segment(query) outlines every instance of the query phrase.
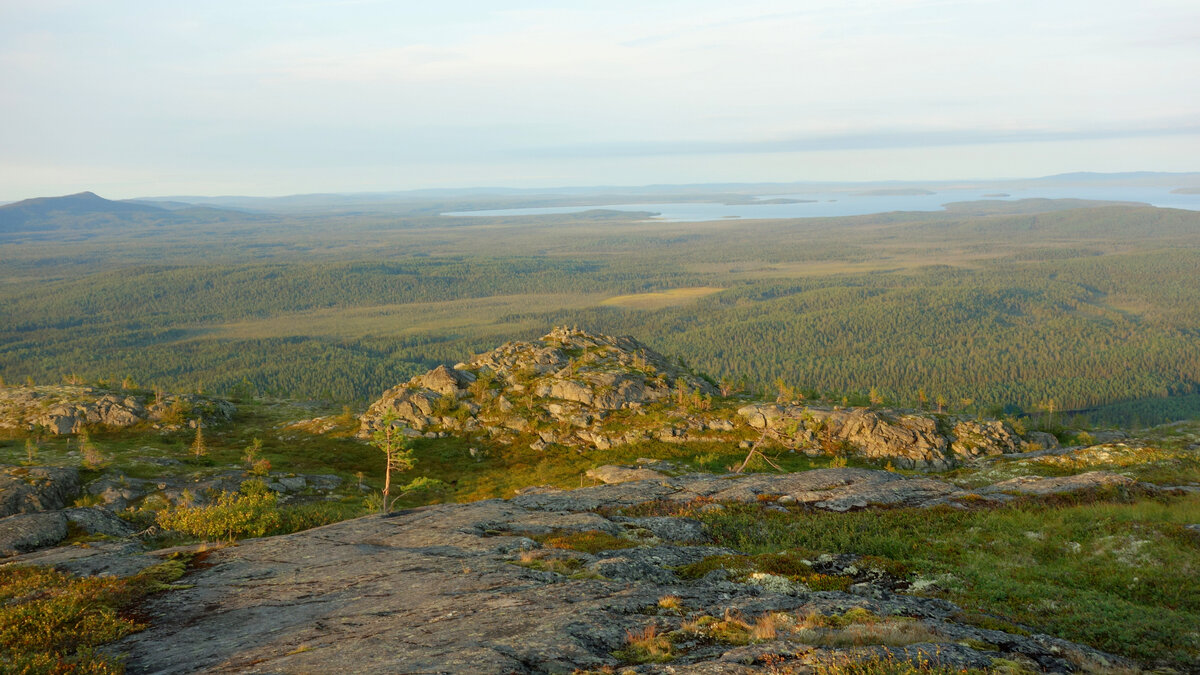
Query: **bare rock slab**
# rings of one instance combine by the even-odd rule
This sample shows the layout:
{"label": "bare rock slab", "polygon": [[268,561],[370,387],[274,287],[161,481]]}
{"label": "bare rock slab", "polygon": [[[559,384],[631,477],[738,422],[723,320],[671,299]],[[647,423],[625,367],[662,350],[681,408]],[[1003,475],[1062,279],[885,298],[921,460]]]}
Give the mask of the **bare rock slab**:
{"label": "bare rock slab", "polygon": [[[720,617],[727,611],[753,616],[768,612],[843,612],[859,606],[881,616],[904,615],[936,629],[948,642],[894,653],[895,659],[946,654],[945,664],[966,667],[991,657],[955,642],[968,638],[994,644],[1031,659],[1047,672],[1069,672],[1074,667],[1063,658],[1063,648],[1091,651],[1047,636],[1021,636],[954,624],[957,607],[943,600],[887,593],[781,592],[759,585],[734,583],[716,575],[685,582],[675,573],[679,566],[731,551],[710,546],[701,523],[683,518],[676,529],[659,518],[622,517],[605,508],[659,500],[687,501],[702,496],[723,500],[758,501],[760,495],[789,495],[823,509],[864,502],[931,504],[955,492],[952,486],[859,469],[837,469],[785,475],[689,476],[562,491],[540,491],[511,499],[434,506],[356,519],[285,536],[246,541],[208,553],[201,567],[184,579],[192,587],[153,596],[143,608],[151,627],[112,646],[112,651],[127,652],[129,673],[302,673],[352,670],[357,673],[563,673],[621,665],[613,653],[624,646],[627,633],[655,622],[665,630],[678,629],[682,616],[652,613],[662,595],[674,595],[690,610]],[[751,673],[767,658],[801,666],[818,652],[784,641],[741,648],[700,643],[667,666],[641,666],[638,672]],[[636,540],[644,530],[654,534],[650,544],[592,554],[539,547],[533,536],[560,531],[602,531]]]}

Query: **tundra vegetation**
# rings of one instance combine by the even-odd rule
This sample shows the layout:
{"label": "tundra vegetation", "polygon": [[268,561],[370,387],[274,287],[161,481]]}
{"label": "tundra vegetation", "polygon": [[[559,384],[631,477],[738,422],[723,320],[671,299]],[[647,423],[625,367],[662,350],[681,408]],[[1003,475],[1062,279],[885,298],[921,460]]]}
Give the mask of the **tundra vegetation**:
{"label": "tundra vegetation", "polygon": [[[620,512],[623,518],[685,517],[701,522],[712,544],[730,549],[674,570],[685,581],[723,574],[734,583],[782,584],[816,593],[848,593],[859,578],[820,561],[850,554],[901,592],[952,601],[964,609],[959,622],[1017,635],[1043,632],[1156,666],[1187,670],[1199,663],[1200,588],[1200,423],[1183,421],[1200,410],[1200,245],[1195,214],[1126,205],[1016,215],[914,214],[780,222],[646,223],[615,214],[603,218],[451,219],[419,213],[344,216],[336,237],[302,214],[219,225],[191,241],[157,230],[101,231],[65,244],[29,234],[0,234],[8,274],[0,290],[0,392],[92,385],[161,406],[161,414],[119,427],[92,423],[67,434],[19,425],[0,428],[0,462],[24,471],[37,466],[77,466],[83,488],[72,506],[117,512],[149,549],[292,533],[392,508],[509,497],[532,486],[576,488],[597,483],[587,472],[607,464],[646,468],[663,461],[676,473],[797,472],[833,467],[870,468],[917,479],[928,474],[893,459],[858,454],[815,420],[800,418],[769,434],[737,416],[748,402],[868,409],[890,420],[924,414],[940,434],[959,422],[995,417],[1024,440],[1020,454],[971,457],[935,477],[965,490],[1029,476],[1055,478],[1102,470],[1138,481],[1065,496],[1022,496],[1003,503],[965,497],[950,505],[825,512],[765,495],[755,502],[644,503]],[[508,380],[483,375],[430,403],[436,426],[418,433],[387,423],[374,448],[361,434],[366,402],[411,377],[562,323],[631,335],[690,364],[668,379],[640,352],[632,367],[674,395],[587,421],[599,433],[682,427],[699,416],[722,422],[709,436],[647,434],[599,448],[544,441],[576,433],[571,416],[546,414],[533,392],[511,396],[508,387],[535,383],[539,373],[525,369]],[[119,672],[121,663],[99,647],[143,627],[135,608],[153,593],[173,593],[202,556],[115,577],[74,577],[47,568],[0,564],[0,658],[16,672]],[[915,622],[855,610],[818,615],[698,613],[678,596],[664,596],[648,611],[662,621],[630,629],[612,658],[629,665],[673,662],[692,644],[750,645],[787,638],[824,646],[914,644],[933,639]],[[572,583],[596,581],[588,557],[655,544],[587,528],[524,532],[536,548],[513,556],[519,572],[560,575]],[[944,672],[880,656],[819,666],[827,673]],[[231,398],[232,418],[203,421],[184,390]],[[62,544],[86,549],[122,538],[71,526]],[[525,421],[491,436],[470,424],[500,411]],[[602,352],[575,350],[566,377],[579,377]],[[384,465],[411,473],[388,487]]]}

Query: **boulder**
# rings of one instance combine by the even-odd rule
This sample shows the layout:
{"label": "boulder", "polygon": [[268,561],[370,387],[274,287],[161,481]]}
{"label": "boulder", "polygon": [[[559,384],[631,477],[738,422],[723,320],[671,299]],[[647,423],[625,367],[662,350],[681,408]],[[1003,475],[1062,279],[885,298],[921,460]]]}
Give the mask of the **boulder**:
{"label": "boulder", "polygon": [[471,373],[451,368],[442,365],[417,379],[420,386],[446,396],[457,396],[472,382],[477,378]]}
{"label": "boulder", "polygon": [[115,537],[125,537],[133,535],[137,530],[134,526],[105,509],[92,507],[66,509],[61,512],[70,524],[88,534],[95,535],[105,535]]}
{"label": "boulder", "polygon": [[88,494],[99,497],[104,505],[110,509],[118,511],[125,509],[130,503],[139,499],[155,489],[159,489],[157,483],[148,480],[132,478],[115,472],[103,476],[87,484],[85,488]]}
{"label": "boulder", "polygon": [[665,478],[664,474],[647,468],[612,465],[606,465],[587,470],[585,475],[589,478],[608,484],[613,484],[641,480],[651,480]]}
{"label": "boulder", "polygon": [[12,556],[57,544],[68,536],[67,519],[61,511],[43,511],[34,513],[21,513],[0,519],[0,557]]}
{"label": "boulder", "polygon": [[0,516],[9,516],[15,514],[61,509],[76,498],[80,492],[79,471],[69,467],[32,467],[0,466]]}
{"label": "boulder", "polygon": [[1039,431],[1030,431],[1025,434],[1026,442],[1031,445],[1039,445],[1044,450],[1052,450],[1057,449],[1061,446],[1058,440],[1053,434]]}

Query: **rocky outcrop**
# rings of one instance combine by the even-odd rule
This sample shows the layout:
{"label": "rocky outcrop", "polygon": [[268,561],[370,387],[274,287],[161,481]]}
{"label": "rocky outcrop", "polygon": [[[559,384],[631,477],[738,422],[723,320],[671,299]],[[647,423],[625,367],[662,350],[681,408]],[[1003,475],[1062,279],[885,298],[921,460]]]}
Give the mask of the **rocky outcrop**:
{"label": "rocky outcrop", "polygon": [[[907,479],[884,472],[845,469],[770,476],[687,476],[566,491],[541,491],[512,499],[427,507],[381,516],[370,516],[286,536],[254,540],[207,552],[203,566],[186,577],[186,587],[152,597],[140,610],[151,626],[114,645],[111,650],[126,653],[129,673],[252,672],[295,673],[352,669],[359,673],[563,673],[621,667],[628,634],[654,624],[661,633],[680,631],[673,662],[632,667],[638,673],[719,673],[806,672],[816,661],[876,656],[895,661],[923,661],[959,669],[991,667],[994,658],[1022,661],[1043,672],[1075,672],[1079,663],[1125,665],[1121,659],[1045,635],[1001,631],[959,623],[960,609],[947,601],[895,592],[904,586],[848,556],[826,556],[810,562],[821,574],[847,576],[848,590],[815,592],[771,574],[740,581],[719,569],[697,580],[682,577],[678,568],[731,550],[715,547],[694,518],[616,516],[613,507],[657,500],[691,501],[699,497],[760,502],[761,495],[788,496],[817,506],[894,499],[907,503],[933,503],[957,491],[929,479]],[[843,615],[854,610],[878,617],[897,617],[927,637],[905,647],[823,647],[802,643],[782,630],[788,617]],[[742,646],[712,637],[686,637],[682,622],[699,617],[743,617],[749,620],[777,612],[780,635]],[[598,532],[627,543],[594,553],[554,548],[545,537]],[[113,566],[113,551],[96,550],[95,565]],[[63,566],[85,566],[90,560],[75,553]],[[660,608],[663,596],[674,596],[680,609]]]}
{"label": "rocky outcrop", "polygon": [[892,462],[898,468],[947,469],[975,458],[1019,452],[1024,441],[1004,422],[940,417],[901,411],[880,411],[863,408],[833,408],[799,405],[753,404],[742,407],[738,412],[752,427],[766,431],[786,445],[813,454],[852,454],[875,460]]}
{"label": "rocky outcrop", "polygon": [[[713,385],[629,337],[616,338],[559,327],[536,342],[512,342],[453,367],[442,366],[387,391],[360,419],[359,438],[370,438],[387,417],[400,432],[412,436],[467,435],[507,445],[519,439],[539,451],[550,445],[602,450],[647,440],[666,443],[747,441],[754,429],[766,431],[773,442],[811,454],[852,454],[900,468],[947,469],[982,458],[1020,452],[1030,444],[1004,422],[916,412],[764,403],[745,405],[734,418],[727,404],[718,410],[712,407]],[[656,403],[654,423],[638,419]]]}
{"label": "rocky outcrop", "polygon": [[612,465],[606,465],[586,470],[585,477],[607,484],[614,484],[642,480],[652,480],[666,477],[665,475],[652,469],[641,467],[631,467]]}
{"label": "rocky outcrop", "polygon": [[0,429],[27,431],[44,429],[53,434],[73,434],[88,426],[123,428],[146,422],[172,427],[200,424],[207,425],[231,420],[237,409],[228,401],[190,394],[155,396],[83,386],[59,386],[14,386],[0,387]]}
{"label": "rocky outcrop", "polygon": [[61,510],[23,513],[0,519],[0,558],[16,555],[59,544],[70,535],[72,531],[89,535],[104,535],[112,537],[127,537],[133,535],[136,529],[107,510],[96,508],[73,508]]}
{"label": "rocky outcrop", "polygon": [[46,511],[34,513],[23,513],[0,519],[0,558],[27,552],[57,544],[67,537],[67,520],[60,511]]}
{"label": "rocky outcrop", "polygon": [[61,509],[77,497],[80,491],[80,480],[78,470],[67,467],[21,467],[0,465],[0,517],[41,511]]}
{"label": "rocky outcrop", "polygon": [[1131,487],[1136,484],[1136,480],[1117,474],[1104,471],[1092,471],[1074,475],[1048,478],[1032,476],[1019,477],[1000,482],[978,491],[982,494],[994,494],[998,493],[1044,495],[1081,491],[1105,487]]}
{"label": "rocky outcrop", "polygon": [[[603,423],[613,412],[634,410],[655,402],[699,400],[717,393],[710,383],[631,338],[603,336],[565,328],[557,328],[536,342],[512,342],[453,367],[442,366],[385,392],[360,419],[359,437],[368,438],[390,416],[409,435],[445,433],[478,433],[503,442],[521,434],[537,435],[538,449],[548,444],[604,448],[651,437],[651,432],[623,426],[620,430],[606,429]],[[683,440],[708,428],[703,421],[683,420],[679,428],[669,427],[669,438]],[[716,432],[732,430],[728,420],[713,427]]]}

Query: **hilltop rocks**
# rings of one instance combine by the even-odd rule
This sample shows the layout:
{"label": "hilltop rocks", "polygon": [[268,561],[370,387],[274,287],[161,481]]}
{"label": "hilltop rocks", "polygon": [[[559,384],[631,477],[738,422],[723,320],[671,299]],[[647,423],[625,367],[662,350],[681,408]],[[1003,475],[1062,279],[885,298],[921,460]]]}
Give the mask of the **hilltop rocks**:
{"label": "hilltop rocks", "polygon": [[493,438],[510,439],[518,434],[538,432],[541,448],[550,443],[603,448],[647,437],[643,432],[605,431],[601,425],[611,412],[635,409],[647,404],[686,397],[710,397],[716,393],[711,384],[629,337],[611,337],[558,327],[536,342],[512,342],[453,367],[442,366],[389,390],[361,416],[359,436],[365,438],[381,427],[384,417],[390,415],[411,435],[439,431],[484,433]]}
{"label": "hilltop rocks", "polygon": [[508,445],[520,439],[536,452],[553,445],[600,450],[648,440],[669,443],[746,441],[754,429],[765,430],[771,440],[810,454],[852,454],[903,468],[944,470],[980,458],[1020,452],[1027,443],[1004,422],[914,412],[762,403],[743,406],[732,420],[730,409],[712,407],[713,385],[629,337],[616,338],[558,327],[536,342],[512,342],[453,367],[442,366],[389,390],[360,417],[359,438],[369,438],[389,415],[400,433],[411,436],[469,435]]}
{"label": "hilltop rocks", "polygon": [[871,459],[892,461],[898,468],[919,468],[948,469],[964,461],[986,456],[1018,452],[1023,440],[1005,423],[998,421],[959,420],[895,411],[878,411],[861,408],[828,408],[798,405],[752,404],[743,407],[737,411],[752,427],[766,430],[786,444],[813,454],[855,454]]}
{"label": "hilltop rocks", "polygon": [[209,424],[231,420],[237,409],[227,401],[189,394],[163,396],[158,400],[144,395],[82,386],[0,386],[0,429],[30,431],[41,428],[57,435],[78,433],[83,427],[98,425],[114,428],[122,428],[145,422],[158,422],[168,425]]}
{"label": "hilltop rocks", "polygon": [[[855,496],[853,490],[912,484],[933,495],[951,494],[954,488],[931,489],[932,481],[907,479],[883,472],[845,469],[772,476],[691,476],[525,495],[514,499],[440,505],[357,519],[285,536],[252,540],[208,552],[204,565],[186,578],[186,587],[151,597],[141,609],[151,626],[115,644],[112,651],[127,652],[129,673],[240,672],[299,673],[351,669],[363,673],[442,673],[507,674],[564,673],[621,666],[628,633],[655,624],[663,633],[678,630],[685,618],[743,616],[750,620],[768,613],[839,615],[856,609],[927,630],[928,640],[903,647],[821,647],[781,636],[742,646],[706,638],[680,642],[674,662],[631,667],[631,672],[739,674],[784,671],[808,672],[816,659],[879,657],[892,661],[920,661],[956,668],[991,668],[993,657],[1022,661],[1043,672],[1075,672],[1083,663],[1127,664],[1119,658],[1046,635],[1008,633],[959,623],[960,609],[948,601],[894,592],[898,585],[847,554],[814,561],[813,570],[852,577],[849,591],[813,592],[799,584],[739,583],[721,570],[695,580],[681,578],[678,567],[735,551],[714,546],[699,521],[687,518],[633,518],[610,514],[615,507],[662,499],[690,502],[698,495],[760,502],[759,495],[808,495],[813,505]],[[599,531],[624,541],[628,547],[587,553],[537,543],[548,534],[584,534]],[[679,598],[680,611],[660,611],[658,601],[667,594]]]}

